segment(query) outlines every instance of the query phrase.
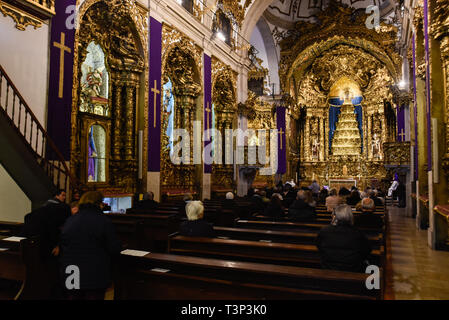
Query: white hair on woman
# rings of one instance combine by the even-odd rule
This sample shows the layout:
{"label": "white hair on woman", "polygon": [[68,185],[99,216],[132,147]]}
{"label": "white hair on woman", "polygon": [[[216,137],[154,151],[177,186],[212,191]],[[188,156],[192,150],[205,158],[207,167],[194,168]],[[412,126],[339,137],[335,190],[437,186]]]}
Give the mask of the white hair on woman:
{"label": "white hair on woman", "polygon": [[188,220],[195,220],[202,219],[203,217],[204,211],[204,207],[201,201],[191,201],[186,204],[186,213]]}
{"label": "white hair on woman", "polygon": [[351,206],[345,204],[337,206],[334,210],[334,217],[332,221],[332,225],[346,224],[353,225],[353,215]]}
{"label": "white hair on woman", "polygon": [[232,200],[233,198],[234,200],[234,194],[232,192],[228,192],[227,194],[226,192],[226,199]]}

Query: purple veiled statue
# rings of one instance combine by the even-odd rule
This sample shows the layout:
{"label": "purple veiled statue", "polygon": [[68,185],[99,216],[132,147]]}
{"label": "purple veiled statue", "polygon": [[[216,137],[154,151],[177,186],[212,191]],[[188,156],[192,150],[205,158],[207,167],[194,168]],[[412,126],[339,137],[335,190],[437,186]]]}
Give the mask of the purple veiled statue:
{"label": "purple veiled statue", "polygon": [[89,136],[88,153],[88,181],[91,182],[96,182],[97,180],[97,151],[95,145],[93,134],[93,127],[92,125]]}

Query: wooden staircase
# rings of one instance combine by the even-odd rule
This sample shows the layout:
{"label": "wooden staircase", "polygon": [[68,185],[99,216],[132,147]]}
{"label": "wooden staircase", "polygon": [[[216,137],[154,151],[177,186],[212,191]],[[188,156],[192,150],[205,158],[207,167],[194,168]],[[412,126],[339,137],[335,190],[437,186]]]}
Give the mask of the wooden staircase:
{"label": "wooden staircase", "polygon": [[77,186],[77,181],[71,174],[65,160],[16,87],[1,65],[0,66],[0,162],[7,171],[32,202],[34,207],[49,198],[56,189],[63,189],[68,190],[71,185],[72,189]]}

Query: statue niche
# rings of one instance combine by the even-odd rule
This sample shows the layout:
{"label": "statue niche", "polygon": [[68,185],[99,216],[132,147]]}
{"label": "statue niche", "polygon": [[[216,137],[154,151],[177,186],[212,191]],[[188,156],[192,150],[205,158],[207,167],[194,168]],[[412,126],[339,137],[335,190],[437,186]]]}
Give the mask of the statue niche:
{"label": "statue niche", "polygon": [[72,124],[76,139],[73,139],[71,163],[72,169],[85,185],[85,189],[95,188],[107,193],[135,193],[138,185],[137,168],[137,110],[144,107],[139,105],[139,101],[143,101],[144,90],[139,89],[145,66],[142,45],[132,18],[124,1],[115,0],[107,3],[100,0],[84,10],[80,20],[80,27],[76,35],[75,66],[75,78],[74,85],[75,91]]}

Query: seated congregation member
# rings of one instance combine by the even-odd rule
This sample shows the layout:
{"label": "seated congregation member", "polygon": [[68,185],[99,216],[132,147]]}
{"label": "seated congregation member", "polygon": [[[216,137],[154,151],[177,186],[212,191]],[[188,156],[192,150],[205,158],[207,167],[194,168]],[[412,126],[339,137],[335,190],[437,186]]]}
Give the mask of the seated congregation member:
{"label": "seated congregation member", "polygon": [[223,200],[222,204],[222,208],[225,209],[233,209],[237,206],[235,201],[234,199],[234,195],[232,192],[228,192],[225,197],[227,197]]}
{"label": "seated congregation member", "polygon": [[362,205],[361,209],[361,213],[355,218],[355,226],[362,228],[381,228],[383,225],[382,218],[374,213],[376,207],[373,200],[370,198],[364,198],[361,202]]}
{"label": "seated congregation member", "polygon": [[332,224],[321,229],[317,237],[317,246],[319,250],[321,263],[322,267],[326,269],[330,269],[355,272],[365,272],[365,262],[371,251],[371,247],[369,242],[365,235],[353,226],[353,216],[351,207],[347,205],[339,205],[334,209]]}
{"label": "seated congregation member", "polygon": [[97,191],[91,191],[84,194],[81,198],[79,204],[79,212],[67,219],[62,231],[61,238],[61,252],[60,263],[62,280],[64,284],[67,276],[66,271],[67,266],[74,265],[79,268],[80,280],[80,289],[76,289],[68,290],[67,294],[70,300],[84,299],[93,300],[103,300],[106,289],[111,285],[111,271],[112,259],[120,254],[122,248],[111,220],[103,214],[103,194]]}
{"label": "seated congregation member", "polygon": [[314,198],[318,198],[320,191],[320,186],[316,180],[313,180],[311,185],[308,187],[311,191]]}
{"label": "seated congregation member", "polygon": [[179,209],[179,216],[185,218],[186,216],[186,205],[192,201],[193,201],[193,197],[191,193],[185,193],[185,195],[183,197],[183,204]]}
{"label": "seated congregation member", "polygon": [[291,219],[297,221],[312,220],[316,218],[315,206],[315,202],[313,199],[311,191],[301,190],[297,192],[297,197],[295,201],[290,205],[288,214]]}
{"label": "seated congregation member", "polygon": [[351,206],[356,206],[361,200],[360,195],[357,189],[353,189],[351,192],[351,195],[347,198],[346,203]]}
{"label": "seated congregation member", "polygon": [[265,205],[258,189],[256,189],[255,188],[254,193],[250,199],[251,204],[252,204],[250,208],[251,214],[259,214],[263,213],[265,209]]}
{"label": "seated congregation member", "polygon": [[204,215],[204,207],[201,201],[191,201],[186,204],[186,208],[185,208],[188,220],[183,222],[180,226],[180,234],[186,236],[211,237],[215,237],[215,232],[212,225],[203,219]]}
{"label": "seated congregation member", "polygon": [[274,219],[283,218],[284,216],[284,208],[282,204],[282,197],[280,194],[276,193],[274,194],[273,194],[269,203],[264,212],[264,215],[270,217]]}
{"label": "seated congregation member", "polygon": [[377,206],[383,206],[384,204],[381,199],[378,198],[377,194],[377,190],[373,189],[372,189],[369,194],[369,198],[371,198],[374,202],[376,207]]}
{"label": "seated congregation member", "polygon": [[323,206],[326,202],[326,198],[329,196],[329,192],[328,189],[323,187],[320,192],[318,198],[318,202],[319,204],[323,204]]}
{"label": "seated congregation member", "polygon": [[159,204],[158,202],[154,200],[154,193],[152,192],[146,192],[143,196],[143,200],[137,202],[135,208],[135,209],[142,210],[150,210],[157,209],[157,208]]}
{"label": "seated congregation member", "polygon": [[295,201],[296,197],[296,190],[290,183],[286,183],[284,189],[284,190],[282,193],[283,200],[283,204],[287,207],[288,207]]}
{"label": "seated congregation member", "polygon": [[334,188],[330,190],[329,195],[326,199],[325,205],[326,205],[328,213],[329,212],[333,212],[333,211],[338,205],[342,204],[342,200],[341,197],[337,196],[337,190]]}
{"label": "seated congregation member", "polygon": [[350,195],[351,193],[347,188],[343,187],[341,187],[338,193],[338,195],[342,200],[342,204],[345,204],[347,200],[347,199]]}
{"label": "seated congregation member", "polygon": [[263,190],[260,191],[260,197],[261,195],[262,202],[264,205],[266,207],[270,201],[270,200],[267,196],[267,192]]}

